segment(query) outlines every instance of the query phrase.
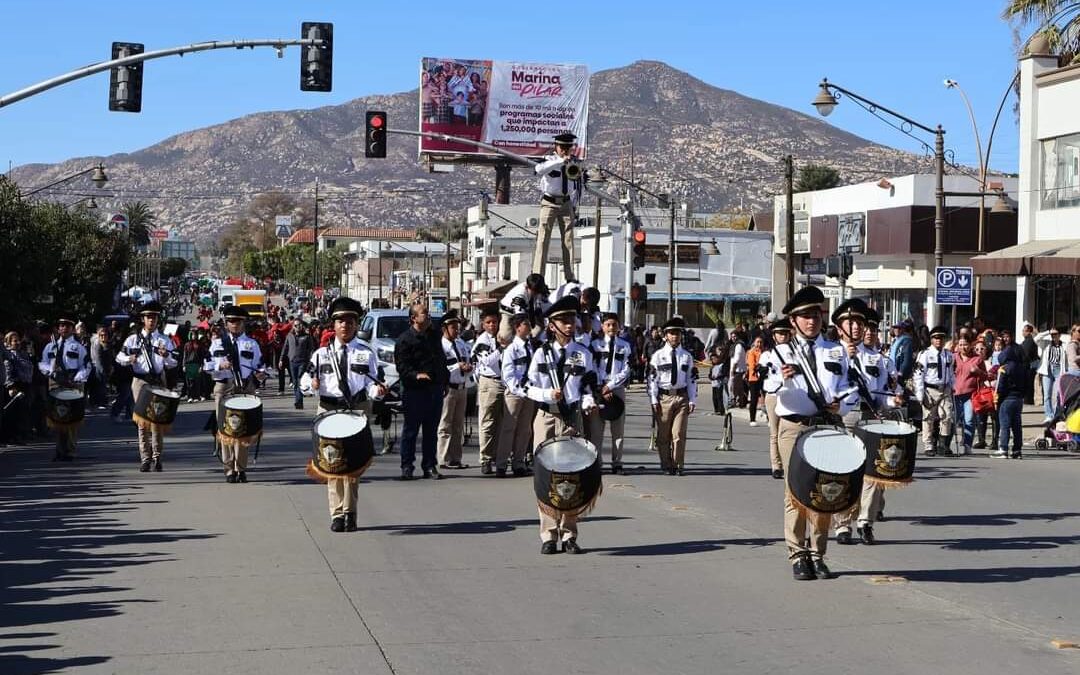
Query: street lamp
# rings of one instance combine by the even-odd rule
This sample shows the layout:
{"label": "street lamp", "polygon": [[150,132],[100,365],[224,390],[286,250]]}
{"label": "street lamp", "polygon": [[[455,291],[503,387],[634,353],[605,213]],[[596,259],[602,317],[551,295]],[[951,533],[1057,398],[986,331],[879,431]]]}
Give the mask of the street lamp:
{"label": "street lamp", "polygon": [[108,178],[105,172],[103,164],[100,163],[96,165],[77,172],[46,185],[34,189],[24,194],[25,198],[69,181],[86,174],[91,173],[91,180],[97,188],[101,188],[108,182]]}
{"label": "street lamp", "polygon": [[[929,148],[925,141],[912,133],[916,128],[934,136],[933,152],[935,168],[935,212],[934,225],[935,237],[934,252],[935,268],[943,266],[944,240],[944,204],[945,200],[944,181],[944,129],[940,124],[933,128],[929,127],[842,87],[836,85],[823,78],[819,86],[819,91],[812,103],[821,115],[827,117],[835,108],[843,96],[848,97],[871,114],[884,120],[879,113],[883,113],[900,121],[899,130]],[[933,315],[929,317],[931,325],[937,323],[940,309],[935,302]]]}

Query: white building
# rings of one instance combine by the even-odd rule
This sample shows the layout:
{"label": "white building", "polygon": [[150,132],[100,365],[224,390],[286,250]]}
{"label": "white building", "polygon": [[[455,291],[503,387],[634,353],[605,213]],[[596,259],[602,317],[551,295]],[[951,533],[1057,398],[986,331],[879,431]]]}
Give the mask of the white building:
{"label": "white building", "polygon": [[1018,327],[1025,321],[1032,321],[1040,330],[1052,325],[1066,330],[1080,320],[1080,112],[1080,64],[1059,67],[1058,57],[1046,54],[1045,41],[1033,40],[1030,55],[1020,60],[1020,124],[1018,240],[1016,245],[975,259],[973,264],[979,273],[1002,276],[1015,290],[1017,300],[1012,323]]}
{"label": "white building", "polygon": [[[357,300],[365,307],[378,306],[396,308],[405,307],[411,294],[424,292],[433,299],[433,307],[444,311],[447,297],[447,247],[445,243],[422,242],[363,240],[349,243],[341,283],[342,293]],[[455,266],[455,261],[450,261],[450,266]]]}

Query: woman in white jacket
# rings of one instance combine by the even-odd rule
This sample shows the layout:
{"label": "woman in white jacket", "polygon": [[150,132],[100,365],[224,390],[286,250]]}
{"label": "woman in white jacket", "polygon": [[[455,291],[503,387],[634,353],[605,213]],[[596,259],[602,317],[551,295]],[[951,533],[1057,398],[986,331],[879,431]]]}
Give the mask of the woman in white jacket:
{"label": "woman in white jacket", "polygon": [[1060,377],[1067,369],[1065,345],[1061,342],[1059,330],[1055,328],[1036,334],[1034,339],[1039,350],[1040,364],[1036,372],[1042,378],[1042,382],[1045,422],[1049,423],[1053,418],[1057,402],[1058,393],[1056,385]]}

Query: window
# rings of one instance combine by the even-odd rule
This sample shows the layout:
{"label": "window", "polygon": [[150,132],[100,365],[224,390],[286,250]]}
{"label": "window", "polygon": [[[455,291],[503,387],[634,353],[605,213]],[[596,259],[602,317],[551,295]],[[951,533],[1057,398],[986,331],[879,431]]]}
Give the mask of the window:
{"label": "window", "polygon": [[1066,208],[1080,206],[1080,133],[1042,141],[1041,209]]}

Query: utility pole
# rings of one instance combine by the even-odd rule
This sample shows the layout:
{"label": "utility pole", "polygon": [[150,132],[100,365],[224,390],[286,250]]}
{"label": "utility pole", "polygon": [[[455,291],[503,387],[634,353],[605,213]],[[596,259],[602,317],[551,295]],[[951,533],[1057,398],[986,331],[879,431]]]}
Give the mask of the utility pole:
{"label": "utility pole", "polygon": [[672,316],[675,304],[675,294],[674,290],[676,269],[675,222],[675,205],[674,200],[670,195],[668,199],[669,215],[669,226],[668,263],[669,278],[668,283],[668,291],[667,314],[669,318]]}
{"label": "utility pole", "polygon": [[793,187],[794,172],[792,155],[788,154],[784,159],[785,197],[785,226],[786,300],[790,300],[795,293],[794,236]]}
{"label": "utility pole", "polygon": [[626,198],[623,207],[624,261],[624,297],[623,326],[631,326],[634,318],[633,303],[630,295],[633,284],[633,267],[632,263],[633,249],[633,233],[637,226],[637,217],[634,211],[634,205],[637,196],[635,188],[631,187],[626,190]]}
{"label": "utility pole", "polygon": [[319,252],[318,247],[319,217],[319,179],[316,175],[315,182],[314,228],[313,247],[314,254],[313,262],[312,293],[315,294],[315,289],[319,286],[318,277],[318,256]]}

